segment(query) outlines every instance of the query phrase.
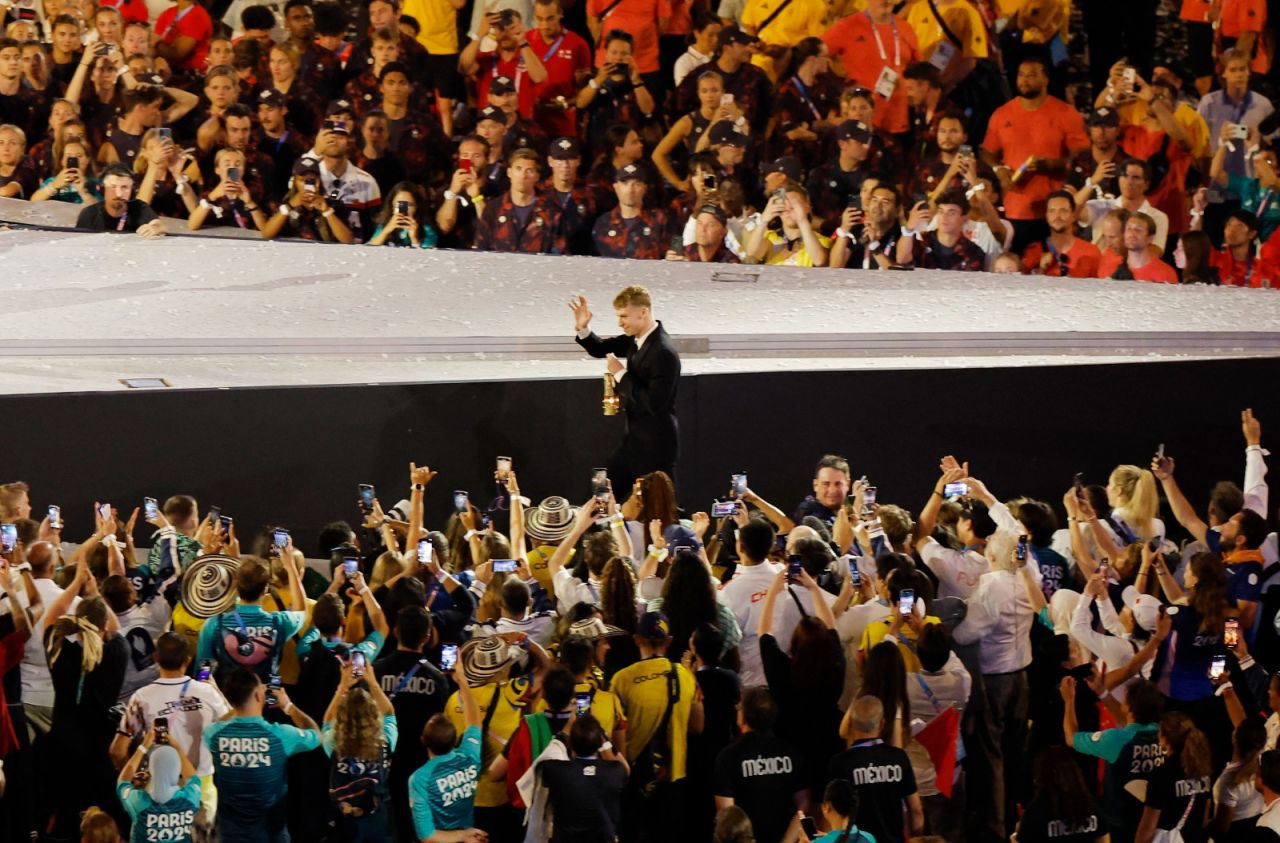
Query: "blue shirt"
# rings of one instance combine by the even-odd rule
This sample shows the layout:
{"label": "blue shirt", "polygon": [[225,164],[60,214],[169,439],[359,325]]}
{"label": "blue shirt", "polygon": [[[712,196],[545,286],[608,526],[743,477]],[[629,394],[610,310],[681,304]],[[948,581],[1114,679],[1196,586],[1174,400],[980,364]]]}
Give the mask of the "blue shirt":
{"label": "blue shirt", "polygon": [[117,794],[133,823],[130,839],[131,843],[148,843],[161,840],[171,843],[191,843],[196,814],[201,804],[201,778],[193,775],[175,794],[167,803],[157,803],[145,789],[134,788],[129,782],[118,782]]}
{"label": "blue shirt", "polygon": [[409,777],[409,799],[418,840],[428,838],[437,830],[457,830],[474,827],[473,806],[480,773],[481,757],[481,732],[479,726],[469,726],[463,733],[459,747],[450,753],[432,758]]}
{"label": "blue shirt", "polygon": [[[1259,123],[1274,111],[1271,101],[1255,91],[1247,91],[1240,101],[1232,101],[1224,90],[1220,89],[1201,97],[1197,110],[1208,126],[1211,152],[1215,154],[1220,144],[1221,127],[1225,123],[1230,122],[1256,129]],[[1242,176],[1246,175],[1245,158],[1245,141],[1231,141],[1235,147],[1235,153],[1228,148],[1224,163],[1227,175]]]}
{"label": "blue shirt", "polygon": [[296,650],[299,661],[303,661],[309,654],[312,648],[317,645],[325,647],[331,650],[336,650],[341,647],[348,647],[348,653],[358,650],[364,654],[368,664],[372,665],[385,642],[385,636],[377,630],[371,631],[360,643],[353,645],[348,645],[342,640],[323,639],[318,629],[312,628],[299,640]]}
{"label": "blue shirt", "polygon": [[[270,672],[272,663],[277,662],[285,643],[299,632],[305,623],[305,613],[296,611],[268,612],[258,605],[237,605],[235,609],[207,619],[201,629],[198,641],[196,661],[217,660],[221,668],[230,669],[240,666],[249,668],[265,679]],[[251,647],[250,654],[240,654],[241,634]]]}
{"label": "blue shirt", "polygon": [[258,716],[218,721],[206,727],[203,733],[204,742],[211,752],[214,768],[214,780],[219,792],[218,819],[223,825],[223,840],[277,841],[285,831],[287,816],[287,782],[286,761],[292,755],[317,748],[320,744],[320,733],[287,725],[269,723]]}
{"label": "blue shirt", "polygon": [[850,831],[849,835],[845,838],[843,830],[832,830],[814,840],[813,843],[849,843],[876,843],[876,838],[869,833],[858,829],[855,824]]}

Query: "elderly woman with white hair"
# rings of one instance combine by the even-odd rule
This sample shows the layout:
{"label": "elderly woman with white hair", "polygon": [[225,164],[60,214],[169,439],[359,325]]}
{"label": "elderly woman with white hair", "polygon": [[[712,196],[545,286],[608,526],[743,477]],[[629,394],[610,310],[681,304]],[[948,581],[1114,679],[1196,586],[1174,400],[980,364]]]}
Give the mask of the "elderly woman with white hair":
{"label": "elderly woman with white hair", "polygon": [[954,640],[961,645],[981,642],[978,659],[982,677],[982,703],[970,708],[976,715],[973,744],[969,746],[974,773],[969,790],[980,815],[985,817],[991,832],[1002,840],[1005,836],[1006,816],[1005,781],[1014,782],[1021,773],[1017,760],[1026,735],[1029,692],[1027,669],[1032,660],[1031,628],[1045,600],[1029,564],[1031,553],[1027,539],[1002,528],[990,537],[984,552],[992,569],[982,576],[968,600],[966,618],[954,629]]}
{"label": "elderly woman with white hair", "polygon": [[130,843],[144,843],[158,829],[164,829],[164,839],[177,841],[192,840],[196,814],[201,805],[201,780],[187,755],[167,743],[167,732],[158,732],[153,725],[119,774],[117,793],[133,824]]}

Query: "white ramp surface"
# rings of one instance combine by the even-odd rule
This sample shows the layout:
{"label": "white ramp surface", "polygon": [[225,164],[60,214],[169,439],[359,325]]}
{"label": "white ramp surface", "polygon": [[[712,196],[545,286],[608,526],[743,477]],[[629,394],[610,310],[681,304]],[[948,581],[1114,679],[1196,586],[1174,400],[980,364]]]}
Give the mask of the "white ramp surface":
{"label": "white ramp surface", "polygon": [[0,232],[0,306],[7,336],[0,353],[0,394],[122,390],[125,378],[162,378],[174,389],[594,377],[603,369],[573,344],[569,296],[586,294],[600,334],[616,332],[611,297],[626,284],[644,284],[654,293],[656,314],[681,345],[686,374],[801,370],[1029,366],[1280,355],[1280,291],[927,271],[877,272],[509,255],[178,237],[149,241],[134,236],[16,230]]}

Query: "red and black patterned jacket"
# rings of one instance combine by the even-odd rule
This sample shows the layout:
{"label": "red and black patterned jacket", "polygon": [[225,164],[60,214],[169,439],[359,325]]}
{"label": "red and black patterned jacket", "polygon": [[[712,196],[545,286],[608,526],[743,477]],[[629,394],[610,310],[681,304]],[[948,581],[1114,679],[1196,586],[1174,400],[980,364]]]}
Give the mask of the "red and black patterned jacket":
{"label": "red and black patterned jacket", "polygon": [[593,231],[597,252],[600,256],[617,258],[664,259],[670,245],[667,215],[662,211],[645,209],[636,219],[623,220],[619,207],[615,209],[597,219]]}
{"label": "red and black patterned jacket", "polygon": [[913,241],[913,261],[916,269],[938,269],[958,271],[985,271],[985,254],[982,249],[962,234],[953,248],[947,249],[940,244],[936,232],[930,231]]}
{"label": "red and black patterned jacket", "polygon": [[693,262],[711,262],[733,264],[740,264],[740,259],[721,242],[717,247],[716,251],[709,260],[703,261],[697,243],[684,246],[683,255],[686,261]]}
{"label": "red and black patterned jacket", "polygon": [[552,179],[547,179],[538,186],[538,194],[559,210],[562,218],[562,224],[569,254],[582,255],[594,255],[594,245],[592,239],[592,228],[598,212],[593,193],[586,185],[580,183],[575,185],[572,191],[564,197],[556,190]]}
{"label": "red and black patterned jacket", "polygon": [[480,251],[513,252],[529,254],[563,254],[567,251],[562,218],[555,204],[536,195],[526,224],[522,227],[509,191],[498,199],[489,201],[477,222],[473,249]]}

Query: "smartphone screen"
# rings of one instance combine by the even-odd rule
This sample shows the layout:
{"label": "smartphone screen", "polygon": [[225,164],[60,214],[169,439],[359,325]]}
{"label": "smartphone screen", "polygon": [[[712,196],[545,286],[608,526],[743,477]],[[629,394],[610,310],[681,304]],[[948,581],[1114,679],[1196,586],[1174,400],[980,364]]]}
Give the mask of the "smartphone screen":
{"label": "smartphone screen", "polygon": [[104,521],[111,520],[113,510],[111,504],[107,503],[102,503],[99,508],[99,512],[100,518]]}
{"label": "smartphone screen", "polygon": [[360,484],[358,487],[358,493],[361,506],[368,510],[372,509],[374,501],[374,486],[369,484]]}
{"label": "smartphone screen", "polygon": [[872,512],[876,504],[878,489],[874,486],[867,486],[863,492],[863,510],[866,514]]}
{"label": "smartphone screen", "polygon": [[366,659],[364,653],[358,650],[351,652],[351,659],[352,675],[358,677],[363,676],[366,668]]}
{"label": "smartphone screen", "polygon": [[453,504],[456,512],[462,512],[466,511],[468,507],[469,496],[468,492],[461,490],[455,490],[453,493]]}
{"label": "smartphone screen", "polygon": [[15,549],[17,541],[17,528],[15,524],[4,524],[0,526],[0,548],[5,553],[11,552]]}
{"label": "smartphone screen", "polygon": [[861,576],[860,571],[857,566],[856,557],[849,556],[847,564],[849,576],[851,580],[851,585],[855,588],[860,587],[861,581]]}
{"label": "smartphone screen", "polygon": [[433,545],[429,539],[421,539],[418,544],[417,549],[417,558],[420,565],[426,565],[432,561]]}
{"label": "smartphone screen", "polygon": [[745,493],[748,485],[748,477],[746,473],[732,474],[732,486],[735,496],[740,496]]}
{"label": "smartphone screen", "polygon": [[579,693],[575,695],[575,712],[577,716],[582,716],[590,712],[591,704],[591,695],[588,693]]}
{"label": "smartphone screen", "polygon": [[235,520],[230,516],[221,515],[220,518],[220,523],[223,530],[229,532]]}
{"label": "smartphone screen", "polygon": [[944,498],[965,497],[968,495],[968,485],[962,482],[944,484]]}
{"label": "smartphone screen", "polygon": [[401,200],[396,202],[396,213],[403,216],[407,216],[409,212],[409,201]]}
{"label": "smartphone screen", "polygon": [[495,467],[501,481],[505,481],[508,473],[511,469],[512,465],[512,459],[508,456],[497,456],[495,462]]}
{"label": "smartphone screen", "polygon": [[1019,537],[1016,550],[1016,557],[1019,562],[1026,561],[1028,550],[1028,537],[1024,535]]}
{"label": "smartphone screen", "polygon": [[266,694],[266,701],[269,706],[275,706],[277,703],[276,690],[282,687],[282,682],[281,677],[277,674],[272,674],[270,677]]}
{"label": "smartphone screen", "polygon": [[51,529],[62,529],[62,525],[60,513],[60,507],[56,505],[50,505],[47,510],[47,516]]}
{"label": "smartphone screen", "polygon": [[1225,672],[1226,660],[1225,655],[1215,655],[1212,660],[1209,672],[1209,676],[1215,679],[1219,677]]}
{"label": "smartphone screen", "polygon": [[1083,481],[1083,473],[1077,473],[1074,475],[1073,484],[1077,498],[1082,501],[1086,499],[1086,494]]}
{"label": "smartphone screen", "polygon": [[350,557],[344,557],[343,564],[344,573],[349,577],[357,573],[359,569],[359,562],[358,558]]}
{"label": "smartphone screen", "polygon": [[154,730],[158,734],[168,733],[169,723],[167,717],[158,717],[154,719]]}
{"label": "smartphone screen", "polygon": [[441,647],[441,669],[446,671],[452,670],[457,660],[458,648],[456,644],[446,644]]}
{"label": "smartphone screen", "polygon": [[798,555],[793,555],[788,557],[788,564],[787,579],[788,583],[793,583],[797,582],[802,568],[802,558]]}
{"label": "smartphone screen", "polygon": [[200,665],[196,678],[197,681],[208,681],[212,674],[213,664],[211,660],[203,660]]}
{"label": "smartphone screen", "polygon": [[915,600],[915,593],[913,589],[904,589],[900,591],[899,602],[899,613],[905,615],[910,613],[914,610]]}
{"label": "smartphone screen", "polygon": [[168,141],[172,142],[172,130],[167,127],[159,127],[157,130],[157,138],[163,141]]}
{"label": "smartphone screen", "polygon": [[517,563],[515,559],[495,559],[493,562],[493,573],[510,573],[515,571],[517,567]]}
{"label": "smartphone screen", "polygon": [[288,545],[290,535],[287,530],[278,529],[273,532],[273,546],[282,549]]}
{"label": "smartphone screen", "polygon": [[146,520],[153,520],[157,518],[159,514],[158,504],[155,498],[148,497],[144,499],[144,509]]}
{"label": "smartphone screen", "polygon": [[1156,453],[1156,457],[1157,461],[1164,459],[1165,453],[1165,447],[1164,443],[1159,443]]}
{"label": "smartphone screen", "polygon": [[1239,623],[1237,619],[1233,618],[1229,618],[1225,620],[1224,633],[1224,642],[1226,646],[1233,649],[1236,648],[1239,642]]}
{"label": "smartphone screen", "polygon": [[737,507],[736,501],[713,501],[712,516],[719,518],[731,516],[735,514]]}

